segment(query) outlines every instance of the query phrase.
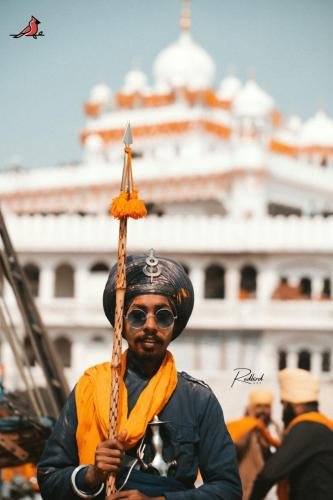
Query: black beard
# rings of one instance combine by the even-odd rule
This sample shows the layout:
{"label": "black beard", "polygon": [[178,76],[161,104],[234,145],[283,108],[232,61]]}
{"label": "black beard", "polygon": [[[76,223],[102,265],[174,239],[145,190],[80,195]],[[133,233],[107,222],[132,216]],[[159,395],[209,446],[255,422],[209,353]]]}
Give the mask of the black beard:
{"label": "black beard", "polygon": [[256,417],[262,420],[267,427],[271,422],[271,417],[268,415],[263,413],[261,414],[260,414]]}
{"label": "black beard", "polygon": [[282,419],[285,427],[287,427],[292,420],[296,417],[296,415],[290,403],[289,402],[285,408],[284,408],[282,416]]}

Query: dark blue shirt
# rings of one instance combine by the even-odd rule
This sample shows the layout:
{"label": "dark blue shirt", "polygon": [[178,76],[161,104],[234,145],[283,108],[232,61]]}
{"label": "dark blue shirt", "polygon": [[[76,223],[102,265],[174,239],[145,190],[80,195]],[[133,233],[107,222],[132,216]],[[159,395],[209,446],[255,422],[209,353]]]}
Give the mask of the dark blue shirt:
{"label": "dark blue shirt", "polygon": [[[175,391],[159,416],[160,420],[165,421],[165,446],[162,452],[166,461],[176,459],[177,465],[170,470],[170,477],[183,486],[179,491],[162,491],[158,494],[165,496],[167,500],[183,499],[188,500],[240,500],[242,496],[241,485],[239,477],[234,446],[225,425],[221,406],[210,388],[183,372],[178,374],[178,381]],[[61,413],[53,433],[48,441],[38,466],[38,479],[42,496],[45,500],[70,500],[78,498],[71,488],[70,477],[74,469],[79,463],[76,439],[77,419],[74,390]],[[129,410],[133,407],[140,393],[149,380],[140,370],[130,355],[125,379],[129,400]],[[199,470],[200,470],[204,484],[198,488],[193,487]],[[82,480],[84,473],[78,479],[78,486],[85,490]],[[127,451],[127,455],[135,457],[136,448]],[[149,455],[153,451],[148,448],[145,452],[145,459],[149,460]],[[102,492],[97,498],[102,500],[106,492]],[[135,487],[130,482],[128,489]],[[150,495],[148,490],[141,492]]]}

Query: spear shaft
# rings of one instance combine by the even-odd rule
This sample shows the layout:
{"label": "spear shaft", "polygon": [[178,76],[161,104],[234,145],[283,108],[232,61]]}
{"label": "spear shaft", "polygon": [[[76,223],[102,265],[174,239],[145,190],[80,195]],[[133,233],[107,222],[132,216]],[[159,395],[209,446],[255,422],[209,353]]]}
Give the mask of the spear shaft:
{"label": "spear shaft", "polygon": [[[126,251],[127,229],[127,217],[138,219],[147,216],[147,211],[143,201],[138,198],[133,181],[131,158],[131,145],[133,141],[130,124],[128,123],[125,132],[123,141],[125,145],[125,151],[123,171],[121,185],[121,190],[119,196],[113,200],[110,209],[110,214],[119,219],[118,262],[116,288],[116,300],[114,330],[113,345],[111,367],[111,387],[109,421],[109,438],[113,439],[117,437],[119,425],[119,392],[121,380],[121,362],[124,309],[124,303],[126,287]],[[106,481],[106,500],[110,500],[112,494],[116,492],[116,474],[110,473]]]}
{"label": "spear shaft", "polygon": [[[116,296],[115,317],[111,369],[111,387],[110,400],[109,423],[109,438],[113,439],[117,437],[119,414],[119,394],[121,371],[122,337],[123,327],[124,303],[126,287],[126,264],[127,222],[127,217],[130,213],[119,218],[118,260],[116,288]],[[130,146],[133,142],[130,124],[128,123],[125,132],[123,140],[125,147],[124,163],[121,184],[121,192],[126,192],[130,197],[131,188],[130,179],[131,157]],[[110,498],[111,494],[116,492],[116,473],[110,473],[106,481],[106,500]]]}
{"label": "spear shaft", "polygon": [[[120,219],[119,230],[118,259],[118,264],[116,290],[116,300],[115,319],[113,345],[111,368],[111,389],[109,421],[109,438],[116,438],[117,434],[118,421],[119,391],[121,372],[122,333],[123,329],[123,322],[124,302],[126,286],[126,270],[125,266],[126,256],[127,224],[127,218]],[[108,477],[106,483],[106,494],[105,498],[109,499],[111,494],[116,492],[116,488],[115,483],[116,479],[116,475],[112,472]]]}

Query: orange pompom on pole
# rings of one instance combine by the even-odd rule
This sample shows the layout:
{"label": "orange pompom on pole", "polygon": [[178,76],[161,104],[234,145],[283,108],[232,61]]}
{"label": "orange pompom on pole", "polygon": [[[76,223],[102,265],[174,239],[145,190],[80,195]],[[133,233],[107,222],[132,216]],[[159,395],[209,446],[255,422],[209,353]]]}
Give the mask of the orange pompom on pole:
{"label": "orange pompom on pole", "polygon": [[[119,386],[121,374],[121,358],[124,302],[126,287],[126,268],[125,264],[126,258],[127,222],[128,217],[138,219],[147,215],[147,210],[142,200],[138,199],[138,194],[134,186],[132,170],[131,145],[133,141],[130,124],[128,124],[126,128],[123,141],[125,145],[124,151],[125,151],[123,172],[121,184],[120,193],[117,197],[113,199],[109,209],[109,213],[120,221],[119,226],[118,257],[118,263],[116,289],[116,300],[115,315],[114,334],[111,367],[111,384],[109,437],[114,439],[117,435],[118,424],[119,392]],[[111,473],[108,477],[106,483],[106,494],[105,498],[108,500],[112,494],[116,492],[116,475]]]}

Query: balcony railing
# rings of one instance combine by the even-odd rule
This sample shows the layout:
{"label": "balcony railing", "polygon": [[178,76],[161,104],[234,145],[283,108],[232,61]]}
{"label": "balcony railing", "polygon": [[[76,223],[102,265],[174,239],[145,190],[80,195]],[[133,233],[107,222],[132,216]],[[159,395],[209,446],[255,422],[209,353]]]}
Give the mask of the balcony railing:
{"label": "balcony railing", "polygon": [[[239,219],[230,217],[185,215],[179,216],[149,217],[140,221],[129,222],[128,247],[132,252],[145,251],[151,247],[156,248],[159,252],[197,254],[204,252],[209,254],[242,252],[293,253],[333,253],[333,218],[313,217],[268,217],[249,219]],[[76,215],[20,217],[11,215],[7,217],[9,230],[14,244],[19,253],[32,252],[51,252],[56,254],[60,252],[98,252],[117,252],[118,225],[116,221],[106,216],[91,216],[81,217]]]}

